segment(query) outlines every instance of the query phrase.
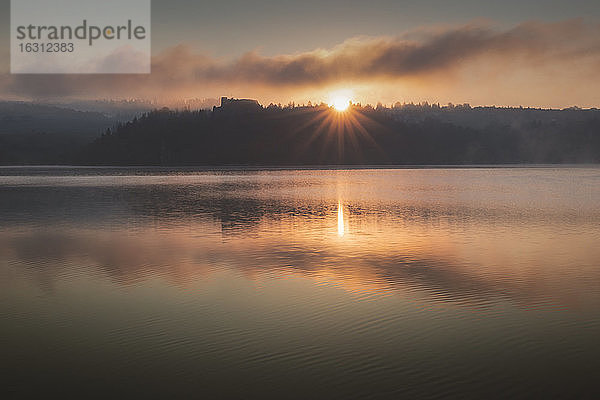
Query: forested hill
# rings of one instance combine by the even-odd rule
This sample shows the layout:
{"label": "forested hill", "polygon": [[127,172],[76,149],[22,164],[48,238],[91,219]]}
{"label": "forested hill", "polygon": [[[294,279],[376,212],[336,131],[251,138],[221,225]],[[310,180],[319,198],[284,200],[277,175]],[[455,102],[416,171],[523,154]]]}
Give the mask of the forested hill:
{"label": "forested hill", "polygon": [[115,124],[117,120],[98,112],[86,112],[44,104],[39,104],[28,102],[16,102],[0,101],[0,164],[50,164],[67,162],[73,153],[99,136],[102,131]]}
{"label": "forested hill", "polygon": [[156,110],[108,131],[78,155],[74,161],[83,164],[136,165],[366,165],[547,163],[600,163],[600,110],[549,110],[457,107],[409,106],[389,108],[352,106],[348,111],[338,112],[326,106],[286,107],[272,105],[264,108],[254,102],[230,107],[217,107],[212,111],[184,111]]}

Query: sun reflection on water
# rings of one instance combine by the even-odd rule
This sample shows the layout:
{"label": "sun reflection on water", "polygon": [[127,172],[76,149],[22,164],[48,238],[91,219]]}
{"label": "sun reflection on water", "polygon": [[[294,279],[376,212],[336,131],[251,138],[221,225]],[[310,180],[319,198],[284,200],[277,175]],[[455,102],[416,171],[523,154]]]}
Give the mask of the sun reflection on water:
{"label": "sun reflection on water", "polygon": [[343,206],[341,200],[338,203],[337,219],[338,223],[338,236],[342,237],[342,235],[343,237],[345,232],[344,229],[344,217]]}

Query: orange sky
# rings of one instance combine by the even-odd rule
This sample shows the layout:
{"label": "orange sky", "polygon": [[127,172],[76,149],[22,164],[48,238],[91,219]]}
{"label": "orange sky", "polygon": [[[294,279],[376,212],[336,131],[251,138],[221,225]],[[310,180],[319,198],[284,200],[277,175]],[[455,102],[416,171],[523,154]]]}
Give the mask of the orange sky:
{"label": "orange sky", "polygon": [[[153,52],[152,75],[9,75],[8,70],[8,51],[7,32],[0,32],[0,99],[69,99],[78,98],[123,99],[140,98],[152,100],[231,97],[254,98],[264,104],[283,103],[329,102],[333,91],[347,91],[354,102],[369,103],[419,102],[564,108],[575,105],[582,107],[600,107],[600,80],[597,76],[600,69],[600,10],[590,2],[571,1],[530,8],[511,0],[501,9],[486,0],[476,7],[460,1],[451,8],[433,0],[402,8],[385,0],[378,0],[379,9],[373,9],[352,2],[334,7],[334,2],[323,3],[323,12],[333,18],[337,12],[340,16],[324,26],[313,22],[322,18],[315,12],[317,5],[307,2],[301,10],[297,4],[284,7],[262,0],[256,6],[265,13],[259,14],[243,4],[229,4],[231,8],[201,10],[190,2],[175,0],[180,3],[179,14],[173,14],[162,5],[153,6]],[[194,15],[204,24],[194,23],[188,15]],[[291,35],[303,26],[306,32]]]}

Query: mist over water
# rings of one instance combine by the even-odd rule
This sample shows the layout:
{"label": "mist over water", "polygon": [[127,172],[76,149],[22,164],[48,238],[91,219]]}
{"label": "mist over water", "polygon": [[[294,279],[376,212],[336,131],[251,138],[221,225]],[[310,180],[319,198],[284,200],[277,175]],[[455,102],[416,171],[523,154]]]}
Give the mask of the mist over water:
{"label": "mist over water", "polygon": [[600,168],[528,168],[313,170],[225,170],[97,168],[0,168],[0,350],[5,388],[11,396],[56,392],[86,395],[183,395],[212,398],[438,398],[541,397],[596,398],[600,393],[597,377],[600,360]]}

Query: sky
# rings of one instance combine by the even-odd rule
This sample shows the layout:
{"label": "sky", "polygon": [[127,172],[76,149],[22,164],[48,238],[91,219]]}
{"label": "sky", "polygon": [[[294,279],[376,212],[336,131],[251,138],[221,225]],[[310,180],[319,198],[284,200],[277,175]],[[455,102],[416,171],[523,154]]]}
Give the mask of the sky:
{"label": "sky", "polygon": [[355,101],[365,103],[392,102],[469,103],[476,105],[555,107],[600,107],[600,3],[596,1],[527,1],[507,0],[503,1],[385,0],[362,1],[350,0],[316,1],[263,0],[255,1],[223,0],[212,2],[186,0],[152,1],[152,74],[148,76],[43,76],[9,75],[9,0],[0,0],[0,99],[143,98],[158,100],[169,98],[250,97],[265,103],[328,101],[332,93],[344,90]]}

